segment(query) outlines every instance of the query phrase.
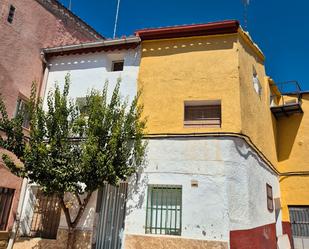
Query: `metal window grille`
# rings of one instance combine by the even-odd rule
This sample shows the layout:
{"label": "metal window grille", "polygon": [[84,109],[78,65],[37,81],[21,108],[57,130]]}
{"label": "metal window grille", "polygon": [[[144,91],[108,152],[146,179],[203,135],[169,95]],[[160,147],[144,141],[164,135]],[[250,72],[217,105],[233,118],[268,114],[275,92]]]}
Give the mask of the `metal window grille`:
{"label": "metal window grille", "polygon": [[220,103],[215,105],[189,105],[185,106],[185,111],[184,124],[187,125],[198,125],[215,126],[220,127],[221,125],[221,107]]}
{"label": "metal window grille", "polygon": [[30,124],[30,119],[29,115],[26,101],[20,98],[19,98],[17,102],[17,109],[16,114],[21,114],[23,118],[23,121],[22,126],[25,128],[29,128]]}
{"label": "metal window grille", "polygon": [[48,196],[38,189],[35,195],[36,199],[35,204],[34,211],[31,224],[31,236],[44,238],[49,239],[55,239],[57,236],[57,232],[60,220],[61,213],[61,209],[60,205],[59,200],[56,196]]}
{"label": "metal window grille", "polygon": [[268,184],[266,184],[267,200],[267,207],[270,212],[273,212],[274,207],[273,202],[273,194],[272,187]]}
{"label": "metal window grille", "polygon": [[291,224],[292,228],[292,232],[293,236],[304,237],[309,237],[309,206],[304,206],[306,207],[289,207],[290,219]]}
{"label": "metal window grille", "polygon": [[124,63],[123,59],[122,61],[113,61],[112,64],[112,71],[123,71]]}
{"label": "metal window grille", "polygon": [[177,235],[181,235],[182,217],[182,186],[158,185],[149,185],[148,190],[147,208],[146,219],[146,234],[154,234]]}
{"label": "metal window grille", "polygon": [[7,226],[7,224],[11,208],[12,202],[14,195],[14,189],[12,189],[0,187],[0,231],[6,230]]}
{"label": "metal window grille", "polygon": [[9,13],[8,16],[7,21],[10,23],[12,23],[14,18],[16,8],[15,10],[15,7],[12,5],[10,5]]}

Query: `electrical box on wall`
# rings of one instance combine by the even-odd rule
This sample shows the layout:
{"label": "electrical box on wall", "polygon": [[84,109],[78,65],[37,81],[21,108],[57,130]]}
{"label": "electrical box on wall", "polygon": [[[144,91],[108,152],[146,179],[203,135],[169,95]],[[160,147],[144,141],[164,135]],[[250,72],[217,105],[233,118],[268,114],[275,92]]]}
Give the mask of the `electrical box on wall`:
{"label": "electrical box on wall", "polygon": [[198,181],[196,180],[191,180],[191,187],[198,187]]}

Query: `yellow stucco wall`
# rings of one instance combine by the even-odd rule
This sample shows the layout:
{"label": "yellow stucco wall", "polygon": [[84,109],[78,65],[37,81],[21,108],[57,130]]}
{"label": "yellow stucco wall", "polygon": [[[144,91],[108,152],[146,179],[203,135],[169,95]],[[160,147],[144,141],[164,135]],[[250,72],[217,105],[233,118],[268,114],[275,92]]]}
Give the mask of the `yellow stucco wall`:
{"label": "yellow stucco wall", "polygon": [[[150,41],[142,42],[142,55],[139,74],[139,87],[142,91],[141,101],[144,105],[144,115],[148,117],[147,128],[147,133],[181,133],[226,131],[240,132],[240,108],[237,47],[237,35],[233,35],[202,37],[196,37],[177,39]],[[221,100],[222,110],[222,128],[188,127],[184,127],[184,102],[189,100]]]}
{"label": "yellow stucco wall", "polygon": [[[283,117],[279,119],[277,123],[278,135],[278,167],[281,172],[306,171],[309,171],[309,117],[309,94],[304,94],[302,100],[302,108],[304,112],[303,114],[295,114],[289,117]],[[290,205],[309,205],[309,176],[289,176],[289,177],[280,177],[281,195],[282,195],[283,219],[285,221],[289,221],[289,214],[287,206]]]}
{"label": "yellow stucco wall", "polygon": [[[274,83],[266,76],[263,56],[257,48],[253,46],[241,30],[236,34],[159,40],[142,42],[142,54],[139,75],[138,86],[142,91],[141,101],[144,105],[144,116],[148,117],[147,128],[147,133],[187,133],[210,132],[238,132],[249,136],[253,142],[263,153],[281,172],[305,170],[309,171],[309,160],[307,156],[309,149],[309,137],[306,133],[309,129],[309,120],[306,115],[309,111],[309,94],[303,96],[303,103],[304,115],[294,115],[276,120],[270,111],[270,97],[271,93],[270,84]],[[184,101],[190,100],[221,100],[222,110],[222,128],[192,127],[184,127]],[[283,221],[289,220],[287,205],[309,205],[309,177],[286,177],[281,179],[281,202],[283,209]],[[257,72],[262,88],[262,95],[258,95],[253,86],[253,66]]]}
{"label": "yellow stucco wall", "polygon": [[[257,50],[240,30],[238,34],[170,39],[142,42],[142,53],[138,83],[142,93],[141,101],[144,105],[144,115],[148,118],[147,133],[184,133],[207,132],[234,132],[246,134],[273,163],[276,164],[275,134],[273,130],[273,121],[269,106],[269,84],[265,72],[262,55]],[[220,128],[208,127],[184,127],[184,101],[191,100],[221,100],[222,112],[222,124]],[[263,88],[261,97],[254,91],[252,75],[254,65]]]}
{"label": "yellow stucco wall", "polygon": [[[239,41],[239,67],[240,89],[241,117],[241,132],[249,136],[254,143],[275,166],[277,161],[276,146],[276,121],[273,116],[270,109],[270,90],[268,77],[266,76],[264,62],[244,39],[240,34]],[[253,67],[256,71],[262,88],[261,96],[256,92],[253,86]]]}

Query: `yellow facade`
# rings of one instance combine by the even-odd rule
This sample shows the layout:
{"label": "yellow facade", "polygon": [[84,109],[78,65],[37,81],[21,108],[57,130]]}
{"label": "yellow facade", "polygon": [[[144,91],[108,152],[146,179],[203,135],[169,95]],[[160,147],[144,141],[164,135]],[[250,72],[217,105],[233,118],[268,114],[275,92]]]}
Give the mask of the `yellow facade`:
{"label": "yellow facade", "polygon": [[[306,171],[309,172],[309,159],[308,155],[309,151],[309,119],[308,115],[309,111],[309,94],[303,94],[302,99],[302,104],[303,114],[295,114],[289,117],[285,117],[278,120],[277,124],[278,134],[278,169],[282,172],[302,172]],[[280,182],[282,198],[283,221],[289,221],[288,205],[298,206],[299,205],[309,205],[309,175],[305,175],[301,176],[284,176],[280,178]]]}
{"label": "yellow facade", "polygon": [[[142,90],[142,95],[141,99],[144,104],[144,113],[148,120],[147,124],[148,133],[180,133],[203,132],[228,131],[239,132],[241,129],[240,110],[239,83],[237,48],[237,35],[229,35],[225,36],[197,37],[178,39],[150,41],[143,42],[139,78],[139,86]],[[189,101],[192,100],[222,100],[222,128],[195,128],[184,127],[184,101]]]}
{"label": "yellow facade", "polygon": [[[147,129],[148,134],[164,134],[171,133],[180,134],[218,132],[233,132],[247,135],[257,147],[280,172],[295,171],[309,171],[309,158],[307,154],[309,150],[309,118],[305,117],[309,110],[309,94],[303,96],[303,106],[304,113],[280,118],[276,120],[270,111],[270,95],[278,93],[278,89],[273,86],[273,81],[265,74],[264,57],[257,47],[243,31],[239,28],[238,33],[223,35],[204,36],[143,41],[138,86],[142,91],[141,101],[144,105],[144,116],[148,118]],[[222,112],[222,127],[184,127],[184,102],[192,100],[221,100]],[[287,205],[309,205],[309,176],[280,177],[281,189],[281,203],[283,210],[283,221],[289,221]],[[252,84],[253,67],[257,74],[262,88],[261,95],[257,94]]]}
{"label": "yellow facade", "polygon": [[[272,127],[272,118],[269,106],[269,83],[265,73],[263,57],[261,53],[243,32],[241,30],[234,34],[170,39],[146,41],[142,43],[142,53],[139,77],[139,88],[143,90],[141,100],[144,104],[144,114],[148,119],[147,126],[149,134],[168,133],[182,133],[233,132],[248,135],[252,140],[275,165],[276,161],[275,137]],[[222,127],[184,127],[184,102],[192,100],[221,100],[222,112]],[[256,93],[252,84],[252,72],[254,66],[263,88],[261,97]],[[264,125],[269,122],[270,126]]]}

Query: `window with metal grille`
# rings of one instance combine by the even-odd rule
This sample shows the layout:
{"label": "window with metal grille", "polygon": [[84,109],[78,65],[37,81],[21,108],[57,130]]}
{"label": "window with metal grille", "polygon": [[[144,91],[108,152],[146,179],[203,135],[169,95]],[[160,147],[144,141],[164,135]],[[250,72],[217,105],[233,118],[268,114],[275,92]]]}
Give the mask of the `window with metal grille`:
{"label": "window with metal grille", "polygon": [[18,114],[22,115],[23,121],[22,125],[23,127],[28,129],[30,126],[30,120],[27,106],[27,102],[24,99],[20,98],[19,98],[17,102],[16,115]]}
{"label": "window with metal grille", "polygon": [[9,13],[7,19],[8,22],[11,23],[12,23],[14,18],[16,8],[15,10],[15,7],[12,5],[10,5]]}
{"label": "window with metal grille", "polygon": [[12,189],[0,187],[0,231],[2,231],[6,230],[7,226],[7,224],[11,208],[12,202],[14,195],[14,189]]}
{"label": "window with metal grille", "polygon": [[112,71],[123,71],[124,63],[124,61],[122,60],[120,61],[113,61],[112,64]]}
{"label": "window with metal grille", "polygon": [[147,208],[146,219],[146,234],[154,234],[177,235],[181,235],[182,213],[182,186],[160,185],[149,185],[148,190]]}
{"label": "window with metal grille", "polygon": [[202,126],[217,127],[221,127],[221,102],[218,100],[214,101],[186,101],[185,103],[184,120],[184,125],[187,126]]}
{"label": "window with metal grille", "polygon": [[274,208],[273,201],[273,194],[272,187],[268,184],[266,184],[267,200],[267,207],[270,212],[273,212]]}
{"label": "window with metal grille", "polygon": [[309,237],[309,206],[300,206],[294,207],[289,206],[290,220],[290,221],[292,228],[292,232],[293,236],[304,237]]}

